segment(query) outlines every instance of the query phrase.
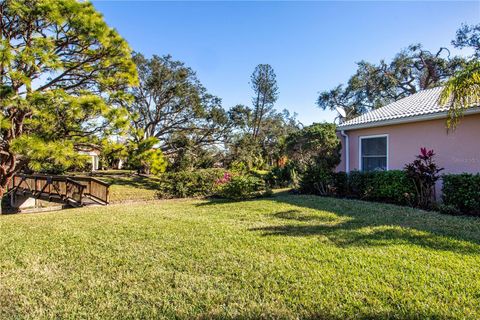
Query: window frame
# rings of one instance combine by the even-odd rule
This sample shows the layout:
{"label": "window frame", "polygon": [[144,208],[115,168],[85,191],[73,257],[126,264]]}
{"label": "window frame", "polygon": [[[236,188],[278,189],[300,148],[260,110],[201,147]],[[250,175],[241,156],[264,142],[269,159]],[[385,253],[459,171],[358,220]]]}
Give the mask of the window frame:
{"label": "window frame", "polygon": [[388,171],[389,169],[389,134],[380,134],[376,135],[371,135],[359,136],[359,149],[358,147],[359,153],[359,171],[360,171],[364,172],[363,167],[362,146],[362,140],[364,140],[372,138],[386,138],[386,166],[385,171]]}

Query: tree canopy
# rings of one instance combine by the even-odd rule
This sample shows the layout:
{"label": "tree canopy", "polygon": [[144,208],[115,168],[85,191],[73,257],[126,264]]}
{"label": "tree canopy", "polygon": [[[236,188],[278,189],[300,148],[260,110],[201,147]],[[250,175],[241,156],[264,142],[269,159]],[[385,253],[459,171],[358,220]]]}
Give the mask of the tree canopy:
{"label": "tree canopy", "polygon": [[[136,72],[129,46],[118,33],[107,25],[91,3],[72,0],[7,0],[0,2],[0,196],[4,192],[6,185],[14,173],[37,156],[44,156],[42,162],[60,162],[67,159],[62,155],[70,155],[76,143],[90,143],[92,135],[110,134],[126,122],[120,104],[127,99],[126,88],[136,83]],[[63,150],[66,152],[31,152],[35,150]]]}
{"label": "tree canopy", "polygon": [[341,107],[346,111],[347,119],[349,119],[415,93],[421,90],[435,87],[442,84],[458,71],[462,69],[466,59],[459,57],[451,57],[448,48],[441,48],[435,52],[427,51],[419,44],[409,46],[398,54],[389,62],[383,60],[376,64],[363,61],[357,63],[357,71],[349,80],[346,85],[340,85],[330,90],[321,92],[318,98],[317,103],[320,108],[333,110],[337,107]]}
{"label": "tree canopy", "polygon": [[174,136],[180,134],[186,135],[197,145],[209,145],[217,143],[223,139],[229,122],[226,111],[222,108],[220,99],[208,93],[197,77],[195,72],[183,63],[173,59],[170,55],[162,56],[155,55],[149,59],[136,52],[134,59],[138,70],[140,85],[131,90],[135,100],[128,107],[132,121],[134,139],[139,140],[155,137],[158,141],[160,148],[167,153],[175,151]]}

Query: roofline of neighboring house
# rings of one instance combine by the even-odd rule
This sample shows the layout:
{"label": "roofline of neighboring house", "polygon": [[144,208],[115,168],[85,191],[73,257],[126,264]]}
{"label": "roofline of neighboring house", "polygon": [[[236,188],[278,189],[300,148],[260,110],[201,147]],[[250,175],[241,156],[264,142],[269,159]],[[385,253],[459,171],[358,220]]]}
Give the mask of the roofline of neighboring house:
{"label": "roofline of neighboring house", "polygon": [[[418,122],[431,120],[442,119],[446,118],[449,112],[447,111],[440,112],[427,114],[409,117],[405,117],[392,119],[369,122],[349,125],[343,126],[341,125],[337,126],[337,131],[345,131],[376,127],[386,126],[399,124],[408,123]],[[480,113],[480,107],[475,107],[464,111],[462,115],[467,115]]]}

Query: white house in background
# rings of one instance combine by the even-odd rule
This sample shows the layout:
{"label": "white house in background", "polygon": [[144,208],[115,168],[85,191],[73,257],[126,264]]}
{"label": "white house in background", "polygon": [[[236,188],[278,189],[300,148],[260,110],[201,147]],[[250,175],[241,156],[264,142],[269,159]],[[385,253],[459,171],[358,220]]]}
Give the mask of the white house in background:
{"label": "white house in background", "polygon": [[95,171],[99,170],[99,159],[101,152],[100,148],[91,146],[78,146],[77,149],[78,154],[83,155],[89,156],[91,160],[90,159],[91,167],[91,171]]}

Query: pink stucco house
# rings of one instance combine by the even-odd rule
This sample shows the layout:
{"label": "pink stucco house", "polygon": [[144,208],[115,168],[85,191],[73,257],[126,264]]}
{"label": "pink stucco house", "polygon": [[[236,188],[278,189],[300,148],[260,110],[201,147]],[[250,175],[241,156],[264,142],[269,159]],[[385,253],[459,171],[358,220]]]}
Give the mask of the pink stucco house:
{"label": "pink stucco house", "polygon": [[342,161],[336,170],[348,172],[354,170],[366,171],[377,170],[403,169],[406,163],[411,162],[419,152],[421,147],[435,150],[437,163],[446,169],[442,173],[480,173],[480,108],[476,107],[468,108],[455,131],[447,132],[446,125],[447,107],[439,105],[439,97],[443,88],[439,87],[422,91],[338,125],[338,132],[342,142]]}

